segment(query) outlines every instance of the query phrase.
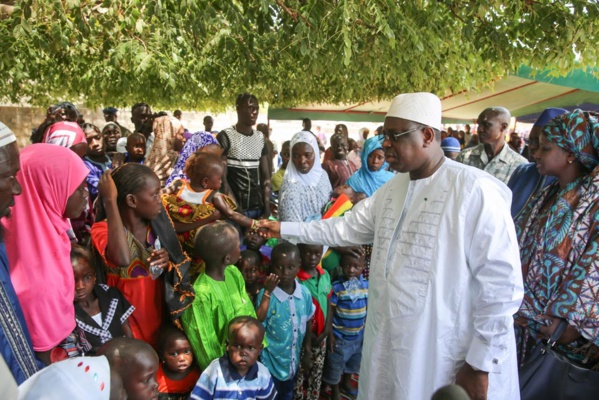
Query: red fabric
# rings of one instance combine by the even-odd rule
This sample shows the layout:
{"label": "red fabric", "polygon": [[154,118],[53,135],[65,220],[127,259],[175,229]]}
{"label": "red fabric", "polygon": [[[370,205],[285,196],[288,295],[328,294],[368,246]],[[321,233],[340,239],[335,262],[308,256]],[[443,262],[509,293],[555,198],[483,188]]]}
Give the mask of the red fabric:
{"label": "red fabric", "polygon": [[108,226],[106,221],[99,222],[95,222],[92,227],[91,232],[91,237],[93,245],[101,256],[105,263],[109,263],[105,257],[106,248],[108,243]]}
{"label": "red fabric", "polygon": [[165,374],[163,369],[163,365],[161,362],[156,377],[158,384],[158,391],[162,394],[189,394],[193,389],[201,374],[200,373],[199,369],[195,368],[184,378],[177,381],[169,379]]}
{"label": "red fabric", "polygon": [[136,309],[128,320],[134,337],[142,340],[157,348],[158,341],[159,329],[162,324],[163,318],[164,291],[161,278],[152,281],[152,277],[134,278],[124,278],[111,274],[107,274],[107,284],[120,290],[125,297]]}
{"label": "red fabric", "polygon": [[[300,269],[297,275],[297,278],[303,281],[308,279],[312,278],[312,276],[306,272],[304,270]],[[324,274],[324,271],[319,264],[315,267],[320,276]]]}
{"label": "red fabric", "polygon": [[334,155],[332,151],[331,147],[328,147],[325,151],[325,153],[323,159],[323,163],[327,161],[334,160]]}
{"label": "red fabric", "polygon": [[358,169],[356,165],[352,161],[346,160],[328,160],[323,162],[322,167],[326,172],[328,174],[331,185],[334,189],[340,186],[345,185],[347,181]]}
{"label": "red fabric", "polygon": [[[312,301],[315,308],[315,312],[312,318],[313,325],[312,326],[312,332],[316,335],[320,335],[324,330],[326,325],[326,321],[323,310],[318,302],[315,297],[312,297]],[[308,273],[301,269],[300,269],[296,277],[301,281],[307,280],[312,278]],[[320,276],[324,274],[324,271],[319,264],[315,267]],[[330,297],[331,293],[327,296]]]}
{"label": "red fabric", "polygon": [[315,308],[315,312],[312,318],[313,325],[312,326],[312,331],[316,336],[320,335],[324,331],[326,324],[326,320],[322,309],[316,298],[312,297],[312,301]]}
{"label": "red fabric", "polygon": [[[162,278],[154,280],[149,276],[143,277],[129,278],[123,277],[107,271],[107,285],[115,287],[120,290],[130,304],[134,306],[135,310],[128,320],[135,338],[142,340],[157,348],[158,341],[159,329],[163,321],[164,303],[165,303],[164,288]],[[106,222],[99,222],[94,224],[92,231],[92,242],[100,254],[104,262],[110,266],[115,267],[105,258],[106,248],[108,241],[108,227]]]}

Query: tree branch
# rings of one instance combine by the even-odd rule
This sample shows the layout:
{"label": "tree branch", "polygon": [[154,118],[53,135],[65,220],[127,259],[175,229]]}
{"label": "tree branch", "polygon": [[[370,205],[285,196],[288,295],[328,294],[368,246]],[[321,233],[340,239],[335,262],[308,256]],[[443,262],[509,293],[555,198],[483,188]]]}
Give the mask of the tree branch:
{"label": "tree branch", "polygon": [[284,4],[282,0],[276,0],[276,2],[286,14],[287,14],[296,22],[298,21],[298,17],[302,19],[312,30],[314,28],[313,27],[311,23],[302,15],[298,12],[288,7]]}

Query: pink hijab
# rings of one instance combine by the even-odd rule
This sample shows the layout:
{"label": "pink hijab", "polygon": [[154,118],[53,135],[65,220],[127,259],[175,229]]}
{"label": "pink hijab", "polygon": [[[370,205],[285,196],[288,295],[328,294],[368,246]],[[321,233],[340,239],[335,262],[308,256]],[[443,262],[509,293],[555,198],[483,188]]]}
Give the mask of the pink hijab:
{"label": "pink hijab", "polygon": [[23,149],[20,154],[21,169],[16,176],[22,187],[22,195],[16,197],[11,217],[3,220],[11,279],[23,310],[35,351],[46,351],[55,347],[72,332],[75,326],[74,297],[74,275],[70,260],[70,241],[67,235],[70,224],[68,219],[63,217],[68,199],[81,184],[89,172],[81,159],[72,151],[66,148],[50,144],[33,144]]}

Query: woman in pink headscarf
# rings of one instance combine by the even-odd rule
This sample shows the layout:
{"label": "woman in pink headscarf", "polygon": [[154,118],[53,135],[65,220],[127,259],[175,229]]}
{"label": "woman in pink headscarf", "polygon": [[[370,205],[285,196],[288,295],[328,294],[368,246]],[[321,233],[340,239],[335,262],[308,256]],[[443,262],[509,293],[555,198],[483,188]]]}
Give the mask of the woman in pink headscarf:
{"label": "woman in pink headscarf", "polygon": [[36,354],[45,364],[50,364],[50,352],[72,333],[75,327],[74,294],[74,278],[70,258],[71,244],[66,232],[70,227],[68,218],[77,218],[83,211],[87,203],[86,177],[89,172],[80,157],[67,148],[48,144],[34,144],[23,149],[20,156],[21,168],[16,177],[22,187],[22,196],[16,196],[11,218],[3,220],[6,236],[6,245],[10,266],[10,276],[24,313]]}

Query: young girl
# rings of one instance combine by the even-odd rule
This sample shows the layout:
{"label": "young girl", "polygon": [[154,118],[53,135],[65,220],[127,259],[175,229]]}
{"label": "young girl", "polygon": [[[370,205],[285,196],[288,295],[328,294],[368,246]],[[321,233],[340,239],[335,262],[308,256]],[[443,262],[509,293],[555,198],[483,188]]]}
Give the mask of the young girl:
{"label": "young girl", "polygon": [[[10,269],[10,278],[22,309],[35,351],[39,359],[50,365],[52,352],[64,339],[71,335],[76,325],[75,321],[73,273],[69,257],[71,245],[67,232],[70,228],[69,218],[78,218],[87,205],[88,198],[85,179],[89,172],[80,157],[70,150],[51,144],[35,144],[24,148],[20,155],[20,169],[14,178],[22,187],[22,194],[14,197],[14,206],[11,211],[11,218],[3,218],[2,223],[6,232],[5,241]],[[9,182],[13,179],[3,175],[3,182]]]}
{"label": "young girl", "polygon": [[347,180],[347,184],[356,192],[363,192],[368,197],[372,196],[374,192],[387,182],[394,177],[393,173],[387,170],[389,165],[385,160],[384,150],[382,146],[383,136],[376,136],[369,139],[364,143],[364,147],[362,153],[362,167]]}
{"label": "young girl", "polygon": [[159,396],[159,400],[178,400],[187,399],[200,376],[200,371],[195,365],[191,346],[187,337],[184,332],[172,325],[168,325],[161,328],[158,353],[160,361],[157,377]]}
{"label": "young girl", "polygon": [[101,284],[96,283],[96,274],[90,263],[90,254],[86,249],[77,245],[73,245],[70,256],[75,278],[75,308],[77,325],[83,336],[92,349],[88,351],[88,355],[94,355],[101,345],[115,337],[132,337],[131,328],[128,321],[129,316],[135,310],[117,289]]}
{"label": "young girl", "polygon": [[331,331],[332,319],[330,296],[332,291],[331,279],[327,271],[321,268],[319,264],[322,256],[323,246],[315,245],[299,244],[301,265],[297,277],[301,284],[308,288],[312,296],[313,302],[316,308],[313,319],[312,332],[312,351],[311,368],[304,377],[304,371],[300,370],[295,390],[295,399],[306,399],[317,400],[319,397],[326,352],[326,339]]}
{"label": "young girl", "polygon": [[[188,159],[185,168],[185,173],[190,180],[179,179],[173,182],[168,189],[170,193],[163,196],[164,205],[173,221],[179,240],[187,254],[193,254],[195,234],[200,227],[222,218],[227,218],[241,226],[248,228],[256,227],[256,222],[233,210],[238,206],[228,197],[218,193],[222,183],[223,168],[220,158],[208,153],[197,153]],[[196,257],[192,261],[193,276],[197,276],[202,270],[202,260]]]}
{"label": "young girl", "polygon": [[107,284],[118,288],[136,309],[130,320],[131,329],[134,337],[145,341],[156,347],[159,327],[162,325],[164,305],[168,307],[167,312],[175,323],[184,310],[189,306],[195,296],[188,277],[189,260],[184,254],[177,239],[172,225],[162,206],[160,198],[160,183],[155,173],[146,166],[134,163],[128,163],[112,172],[108,172],[102,176],[99,185],[99,201],[102,206],[97,215],[96,222],[92,228],[92,241],[102,260],[107,277]]}

